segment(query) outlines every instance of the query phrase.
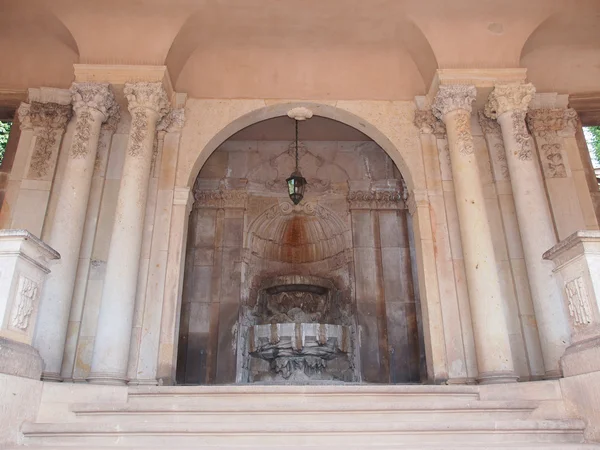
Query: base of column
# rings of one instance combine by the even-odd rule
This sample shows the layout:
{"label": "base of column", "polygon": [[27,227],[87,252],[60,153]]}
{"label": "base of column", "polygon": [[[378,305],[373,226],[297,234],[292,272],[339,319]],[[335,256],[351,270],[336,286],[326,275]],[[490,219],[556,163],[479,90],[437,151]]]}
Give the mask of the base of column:
{"label": "base of column", "polygon": [[466,377],[463,377],[459,378],[452,378],[447,380],[446,383],[448,385],[473,385],[477,384],[477,380],[474,378]]}
{"label": "base of column", "polygon": [[510,371],[502,371],[500,372],[485,372],[480,374],[477,378],[478,383],[483,385],[490,384],[496,384],[517,383],[518,377],[514,372]]}
{"label": "base of column", "polygon": [[568,347],[561,359],[561,365],[564,377],[568,377],[593,372],[600,372],[600,335],[586,340],[575,343]]}
{"label": "base of column", "polygon": [[562,378],[562,371],[558,370],[553,370],[551,371],[547,371],[544,376],[543,379],[546,380],[556,380]]}
{"label": "base of column", "polygon": [[88,383],[94,384],[105,385],[109,385],[122,386],[127,385],[128,380],[125,376],[121,374],[99,373],[91,373],[87,378]]}
{"label": "base of column", "polygon": [[130,380],[128,384],[132,386],[158,386],[159,382],[155,379],[132,379],[134,380]]}
{"label": "base of column", "polygon": [[46,382],[62,382],[64,381],[60,374],[59,373],[51,372],[42,372],[41,379]]}
{"label": "base of column", "polygon": [[21,377],[39,380],[42,373],[43,361],[37,350],[31,346],[27,344],[0,337],[0,373]]}

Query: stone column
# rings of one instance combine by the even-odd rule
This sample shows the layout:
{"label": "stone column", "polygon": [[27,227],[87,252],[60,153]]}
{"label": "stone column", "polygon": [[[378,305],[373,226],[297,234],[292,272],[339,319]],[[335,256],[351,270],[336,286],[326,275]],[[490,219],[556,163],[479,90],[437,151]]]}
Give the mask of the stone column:
{"label": "stone column", "polygon": [[39,299],[45,277],[49,271],[48,266],[49,261],[60,258],[57,252],[25,230],[0,230],[0,373],[36,379],[40,378],[43,363],[39,354],[31,345],[38,312]]}
{"label": "stone column", "polygon": [[107,262],[106,275],[103,290],[90,374],[88,381],[101,384],[125,384],[126,379],[141,249],[149,180],[157,122],[166,114],[169,104],[167,96],[161,83],[134,83],[125,85],[124,91],[129,103],[128,107],[132,117],[131,127],[121,180]]}
{"label": "stone column", "polygon": [[525,124],[525,118],[528,106],[535,92],[534,87],[530,84],[497,85],[491,94],[485,108],[485,115],[497,120],[501,127],[517,216],[534,308],[540,336],[546,378],[557,378],[561,376],[559,360],[569,342],[569,334],[560,291],[552,272],[552,263],[542,259],[542,254],[557,243],[549,206],[538,161],[534,156],[533,143]]}
{"label": "stone column", "polygon": [[48,240],[49,244],[60,252],[62,258],[52,268],[52,274],[48,277],[40,305],[39,319],[34,338],[34,345],[44,360],[43,380],[61,381],[60,375],[69,317],[89,196],[101,125],[108,118],[110,109],[116,108],[114,97],[107,84],[85,83],[74,83],[71,90],[73,97],[73,108],[76,118],[74,135],[72,139],[60,189],[57,195],[57,203],[52,227]]}
{"label": "stone column", "polygon": [[446,126],[464,258],[474,332],[478,371],[478,379],[481,384],[512,382],[516,380],[498,272],[489,222],[487,217],[480,174],[475,156],[470,124],[472,104],[476,94],[475,86],[467,85],[441,85],[433,106],[434,114],[445,122]]}
{"label": "stone column", "polygon": [[29,89],[30,105],[24,104],[19,108],[19,116],[22,123],[30,123],[33,130],[33,137],[20,186],[16,203],[13,210],[11,228],[25,229],[37,236],[41,236],[47,209],[51,187],[53,183],[58,155],[66,127],[70,120],[72,112],[71,103],[71,96],[68,90],[48,88]]}

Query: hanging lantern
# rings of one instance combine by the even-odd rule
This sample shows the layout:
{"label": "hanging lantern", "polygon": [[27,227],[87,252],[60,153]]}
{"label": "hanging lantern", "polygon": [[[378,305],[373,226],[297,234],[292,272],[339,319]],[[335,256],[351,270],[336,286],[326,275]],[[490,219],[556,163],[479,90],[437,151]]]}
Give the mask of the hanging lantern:
{"label": "hanging lantern", "polygon": [[298,121],[299,120],[295,119],[295,169],[287,180],[288,189],[288,193],[292,201],[296,206],[300,203],[303,198],[305,190],[307,183],[306,179],[303,177],[299,169],[298,142]]}

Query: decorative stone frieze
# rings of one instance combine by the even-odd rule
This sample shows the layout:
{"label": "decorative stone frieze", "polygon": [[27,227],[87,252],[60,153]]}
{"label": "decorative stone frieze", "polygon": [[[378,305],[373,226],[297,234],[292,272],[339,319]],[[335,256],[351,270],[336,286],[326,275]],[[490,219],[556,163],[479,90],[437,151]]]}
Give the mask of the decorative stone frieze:
{"label": "decorative stone frieze", "polygon": [[406,208],[405,207],[402,191],[350,191],[348,194],[348,201],[350,210],[359,209],[366,209],[370,210],[375,209],[379,210],[402,209]]}
{"label": "decorative stone frieze", "polygon": [[415,118],[414,122],[415,126],[419,129],[422,134],[432,134],[438,137],[443,137],[446,133],[446,129],[444,123],[437,117],[433,113],[431,109],[425,110],[419,110],[415,111]]}
{"label": "decorative stone frieze", "polygon": [[444,85],[440,86],[434,102],[432,106],[432,111],[435,116],[443,121],[444,116],[450,112],[457,110],[464,110],[470,114],[472,110],[472,103],[475,99],[476,95],[476,87],[471,85],[456,84],[458,85]]}
{"label": "decorative stone frieze", "polygon": [[534,135],[538,135],[545,138],[554,138],[559,135],[574,135],[578,122],[578,117],[576,111],[570,108],[566,109],[554,108],[552,109],[534,109],[529,111],[527,115],[527,122],[529,129]]}
{"label": "decorative stone frieze", "polygon": [[240,208],[245,209],[248,196],[247,190],[205,190],[195,189],[193,192],[195,201],[194,206],[195,209],[207,208],[214,209],[224,209],[233,208],[238,209]]}
{"label": "decorative stone frieze", "polygon": [[566,178],[568,175],[563,153],[561,137],[566,136],[574,136],[578,121],[577,113],[571,109],[535,109],[529,111],[527,115],[527,123],[537,142],[544,174],[548,178]]}
{"label": "decorative stone frieze", "polygon": [[536,91],[532,83],[526,84],[498,84],[491,93],[485,106],[485,115],[491,119],[495,119],[500,115],[506,112],[522,111],[526,112],[531,101]]}
{"label": "decorative stone frieze", "polygon": [[525,110],[515,110],[510,112],[512,124],[513,133],[518,149],[517,155],[519,160],[531,160],[533,155],[533,145],[532,140],[527,130],[525,123],[525,117],[526,113]]}
{"label": "decorative stone frieze", "polygon": [[29,110],[29,119],[34,130],[35,142],[31,158],[29,173],[29,177],[34,178],[41,178],[47,175],[51,162],[55,160],[53,156],[61,139],[63,134],[72,114],[72,110],[71,105],[63,105],[55,103],[43,103],[34,101],[30,103]]}
{"label": "decorative stone frieze", "polygon": [[493,176],[496,181],[501,181],[510,179],[505,150],[503,141],[501,128],[499,124],[496,120],[486,117],[483,111],[479,111],[478,114],[479,122],[488,145]]}

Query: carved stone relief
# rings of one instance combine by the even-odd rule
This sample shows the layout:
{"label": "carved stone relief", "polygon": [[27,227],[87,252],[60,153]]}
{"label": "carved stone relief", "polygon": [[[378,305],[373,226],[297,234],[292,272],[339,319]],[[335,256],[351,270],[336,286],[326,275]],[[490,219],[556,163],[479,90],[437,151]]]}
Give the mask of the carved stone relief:
{"label": "carved stone relief", "polygon": [[526,112],[523,110],[513,110],[511,113],[511,118],[514,136],[518,147],[518,159],[524,161],[532,160],[532,141],[525,124],[525,118]]}
{"label": "carved stone relief", "polygon": [[530,110],[527,116],[527,123],[531,132],[535,137],[539,149],[544,175],[548,178],[563,178],[568,176],[567,169],[563,154],[561,136],[566,135],[574,134],[577,123],[577,115],[575,111],[570,109],[536,109]]}
{"label": "carved stone relief", "polygon": [[396,191],[349,191],[348,196],[349,209],[404,209],[403,192],[395,190]]}
{"label": "carved stone relief", "polygon": [[16,298],[11,319],[11,327],[23,331],[27,331],[29,325],[29,321],[34,309],[35,303],[37,301],[38,287],[37,283],[21,275],[19,279]]}
{"label": "carved stone relief", "polygon": [[446,133],[446,128],[444,124],[440,119],[436,117],[430,109],[426,110],[419,110],[415,111],[415,120],[414,122],[416,127],[419,128],[420,132],[424,134],[433,134],[437,137],[443,137]]}
{"label": "carved stone relief", "polygon": [[29,110],[29,115],[36,139],[30,164],[29,173],[29,177],[34,178],[41,178],[47,175],[50,165],[55,159],[53,156],[72,114],[72,110],[70,105],[63,105],[52,103],[31,102]]}
{"label": "carved stone relief", "polygon": [[567,296],[569,313],[572,318],[575,325],[580,326],[586,325],[592,323],[592,317],[588,294],[586,289],[584,280],[581,276],[570,281],[565,284],[565,289]]}
{"label": "carved stone relief", "polygon": [[471,155],[474,153],[474,149],[473,140],[470,127],[470,114],[466,112],[462,112],[456,115],[457,139],[457,146],[460,153],[464,155]]}

